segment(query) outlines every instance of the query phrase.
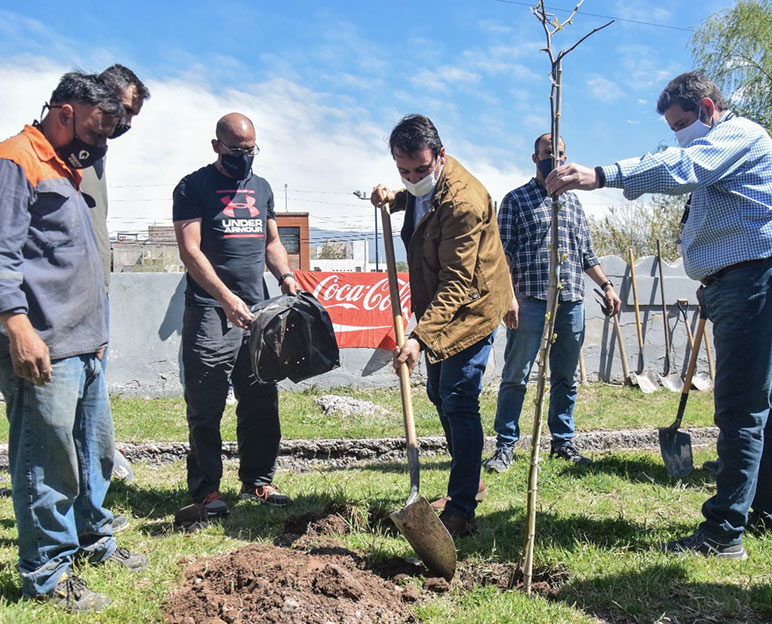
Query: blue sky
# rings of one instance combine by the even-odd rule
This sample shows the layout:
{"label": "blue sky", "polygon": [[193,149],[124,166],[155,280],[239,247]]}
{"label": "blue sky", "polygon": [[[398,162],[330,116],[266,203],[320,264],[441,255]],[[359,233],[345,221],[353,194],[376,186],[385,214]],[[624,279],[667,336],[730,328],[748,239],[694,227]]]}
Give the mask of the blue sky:
{"label": "blue sky", "polygon": [[[420,112],[432,117],[448,150],[483,182],[496,200],[534,174],[530,158],[534,138],[548,128],[548,64],[542,28],[527,6],[495,0],[445,0],[370,2],[271,1],[86,3],[0,2],[0,137],[12,136],[36,116],[62,73],[73,67],[97,72],[116,61],[129,66],[151,87],[152,95],[130,133],[111,143],[108,164],[111,229],[144,229],[148,223],[170,223],[172,188],[182,176],[214,159],[209,144],[217,118],[233,109],[248,114],[255,123],[261,151],[254,168],[273,185],[278,207],[311,212],[311,226],[332,229],[370,229],[373,210],[350,193],[382,182],[397,188],[400,181],[387,150],[387,135],[403,113]],[[570,159],[589,165],[606,164],[674,142],[672,134],[655,110],[657,96],[670,78],[692,68],[688,32],[711,13],[732,6],[734,2],[637,2],[586,0],[572,25],[555,37],[555,47],[566,47],[607,20],[588,13],[656,23],[659,27],[621,20],[587,40],[565,59],[562,130]],[[589,214],[600,214],[606,206],[625,202],[616,191],[607,190],[581,196]],[[570,10],[575,3],[553,0],[547,7]],[[565,19],[569,12],[556,9],[557,18]]]}

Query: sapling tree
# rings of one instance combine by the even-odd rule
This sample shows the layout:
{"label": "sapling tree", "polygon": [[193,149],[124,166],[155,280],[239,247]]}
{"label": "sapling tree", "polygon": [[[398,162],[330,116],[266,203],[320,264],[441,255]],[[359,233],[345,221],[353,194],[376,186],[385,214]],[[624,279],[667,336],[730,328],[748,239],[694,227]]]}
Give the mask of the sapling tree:
{"label": "sapling tree", "polygon": [[[550,267],[545,321],[537,360],[538,368],[530,466],[528,480],[526,526],[524,547],[510,581],[510,587],[522,579],[523,590],[530,596],[533,572],[533,559],[536,519],[536,505],[539,455],[546,380],[547,364],[551,347],[555,337],[554,331],[556,314],[558,309],[560,284],[559,277],[560,266],[566,258],[566,253],[560,249],[558,234],[558,217],[562,206],[558,195],[551,195],[551,208]],[[592,30],[567,49],[555,53],[553,46],[553,37],[571,23],[584,0],[580,0],[567,19],[561,22],[552,14],[546,12],[544,0],[540,0],[532,10],[541,23],[546,37],[546,46],[543,50],[548,54],[551,67],[550,75],[551,147],[553,168],[559,165],[559,147],[562,87],[562,62],[565,56],[594,33],[610,25],[613,21]]]}

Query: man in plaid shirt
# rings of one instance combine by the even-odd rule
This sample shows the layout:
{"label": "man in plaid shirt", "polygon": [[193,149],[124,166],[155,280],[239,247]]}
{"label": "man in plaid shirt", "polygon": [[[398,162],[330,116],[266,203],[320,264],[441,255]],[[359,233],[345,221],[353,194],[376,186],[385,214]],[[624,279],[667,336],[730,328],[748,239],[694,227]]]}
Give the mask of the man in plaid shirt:
{"label": "man in plaid shirt", "polygon": [[[494,426],[497,433],[497,447],[494,455],[482,464],[488,471],[505,472],[512,462],[513,448],[519,437],[519,420],[529,376],[538,352],[545,321],[549,277],[551,205],[552,201],[545,188],[545,178],[552,169],[552,142],[550,133],[536,138],[532,159],[536,166],[536,176],[526,184],[508,193],[502,202],[498,218],[503,247],[510,269],[515,296],[505,319],[508,328],[505,355]],[[573,412],[577,394],[577,369],[580,349],[584,338],[584,272],[600,286],[613,313],[619,310],[621,302],[595,256],[584,212],[576,194],[568,193],[561,198],[563,206],[559,213],[559,254],[567,255],[560,268],[559,304],[555,327],[556,338],[550,353],[550,398],[548,423],[552,436],[551,455],[581,465],[589,464],[590,460],[582,455],[572,442],[574,433]],[[565,163],[565,146],[562,137],[559,142],[560,158]]]}
{"label": "man in plaid shirt", "polygon": [[772,386],[772,140],[764,127],[732,113],[718,87],[699,72],[688,72],[673,79],[658,98],[657,109],[675,133],[679,146],[595,169],[573,164],[560,167],[546,179],[551,192],[562,193],[571,189],[590,190],[604,186],[623,188],[625,196],[631,200],[645,193],[693,194],[683,233],[684,268],[688,276],[701,282],[697,295],[713,325],[716,354],[715,407],[714,420],[720,431],[717,448],[719,458],[715,494],[702,505],[704,520],[693,534],[661,545],[666,552],[681,554],[687,552],[733,559],[747,558],[742,541],[743,532],[769,532],[772,527],[772,421],[769,417]]}

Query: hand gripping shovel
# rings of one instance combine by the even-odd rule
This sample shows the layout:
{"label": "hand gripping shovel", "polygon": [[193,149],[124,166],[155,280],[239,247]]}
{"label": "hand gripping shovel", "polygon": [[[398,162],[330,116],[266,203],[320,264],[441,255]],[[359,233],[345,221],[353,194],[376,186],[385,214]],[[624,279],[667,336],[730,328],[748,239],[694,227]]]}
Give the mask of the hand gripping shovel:
{"label": "hand gripping shovel", "polygon": [[630,373],[630,380],[633,385],[638,385],[643,393],[651,393],[659,391],[660,387],[657,374],[652,371],[645,370],[644,343],[640,318],[638,297],[633,254],[631,247],[629,250],[629,261],[631,273],[631,279],[634,301],[634,306],[639,349],[638,366],[636,371]]}
{"label": "hand gripping shovel", "polygon": [[677,372],[670,373],[671,363],[671,340],[668,319],[668,314],[665,299],[661,252],[659,239],[657,239],[657,254],[661,300],[664,328],[665,346],[666,354],[664,375],[659,376],[660,381],[664,387],[672,392],[681,392],[683,389],[683,383]]}
{"label": "hand gripping shovel", "polygon": [[660,449],[664,464],[669,474],[673,477],[682,477],[690,474],[693,469],[693,459],[690,434],[678,430],[681,424],[685,409],[702,338],[704,333],[706,319],[701,309],[693,348],[691,353],[677,414],[675,421],[669,427],[659,428]]}
{"label": "hand gripping shovel", "polygon": [[[695,372],[692,380],[692,384],[696,390],[703,391],[709,391],[712,389],[713,385],[711,377],[704,373],[699,373]],[[684,299],[679,299],[676,303],[684,319],[690,346],[690,349],[695,349],[694,340],[688,318],[688,300]],[[707,335],[703,334],[706,340],[706,348],[707,346]]]}
{"label": "hand gripping shovel", "polygon": [[[451,536],[428,501],[419,495],[419,465],[409,372],[407,365],[403,364],[399,370],[399,375],[405,432],[407,441],[407,454],[410,478],[410,493],[403,509],[389,515],[392,520],[413,548],[418,556],[432,572],[450,581],[455,573],[457,560],[455,546]],[[401,312],[389,208],[388,203],[381,207],[382,222],[392,311],[397,346],[402,347],[405,340],[403,319]]]}

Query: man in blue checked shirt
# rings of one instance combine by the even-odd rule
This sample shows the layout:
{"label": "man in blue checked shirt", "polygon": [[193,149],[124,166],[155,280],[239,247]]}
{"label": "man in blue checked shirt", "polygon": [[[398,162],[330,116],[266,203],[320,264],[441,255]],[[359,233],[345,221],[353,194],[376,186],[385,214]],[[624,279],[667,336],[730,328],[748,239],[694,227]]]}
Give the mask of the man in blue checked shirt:
{"label": "man in blue checked shirt", "polygon": [[720,431],[717,447],[720,462],[716,476],[716,493],[702,505],[704,520],[692,535],[663,544],[664,551],[674,553],[692,552],[724,558],[745,559],[747,555],[742,543],[743,531],[760,532],[772,530],[772,463],[770,419],[770,393],[772,381],[772,140],[760,125],[732,113],[718,88],[700,72],[689,72],[672,79],[660,96],[656,107],[674,132],[680,147],[593,169],[573,164],[561,166],[546,179],[551,192],[562,193],[571,189],[622,188],[630,200],[648,192],[676,194],[692,193],[691,206],[682,235],[685,271],[689,277],[702,282],[697,295],[713,323],[717,365],[714,395],[716,424]]}
{"label": "man in blue checked shirt", "polygon": [[[552,170],[552,142],[550,133],[536,138],[532,159],[536,167],[536,175],[528,183],[509,192],[502,201],[498,217],[501,238],[511,275],[515,296],[504,320],[508,326],[505,358],[494,426],[497,433],[497,451],[482,465],[490,472],[505,472],[512,462],[513,448],[520,436],[519,421],[529,376],[538,353],[545,320],[549,279],[551,200],[545,188],[545,178]],[[557,336],[550,353],[550,399],[548,423],[552,436],[551,455],[581,465],[591,463],[573,444],[574,428],[573,414],[577,393],[577,370],[580,350],[584,337],[584,272],[600,286],[613,313],[619,310],[621,303],[611,283],[603,272],[593,251],[585,214],[576,195],[568,192],[562,198],[563,206],[559,214],[559,253],[567,255],[560,268],[559,304],[555,328]],[[559,142],[559,159],[565,163],[565,146],[562,137]]]}

